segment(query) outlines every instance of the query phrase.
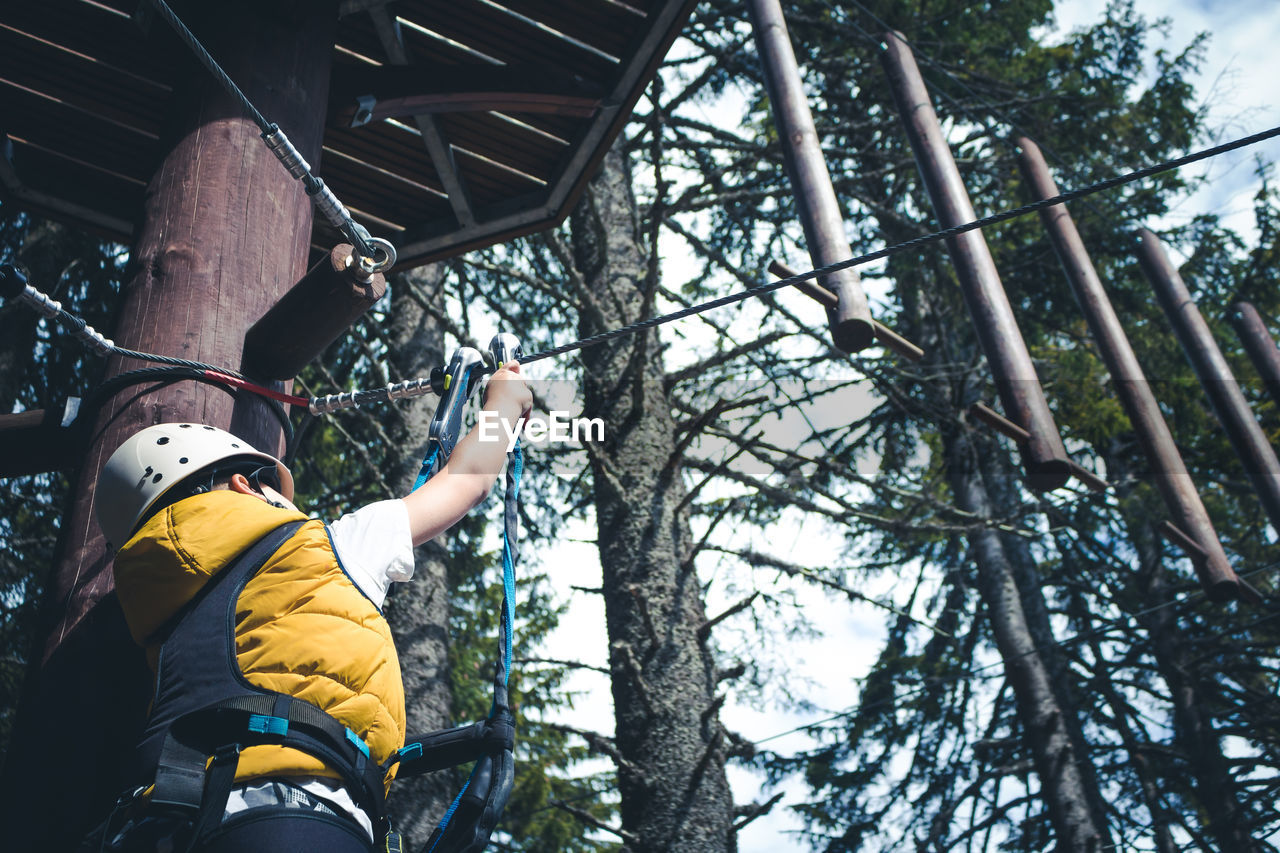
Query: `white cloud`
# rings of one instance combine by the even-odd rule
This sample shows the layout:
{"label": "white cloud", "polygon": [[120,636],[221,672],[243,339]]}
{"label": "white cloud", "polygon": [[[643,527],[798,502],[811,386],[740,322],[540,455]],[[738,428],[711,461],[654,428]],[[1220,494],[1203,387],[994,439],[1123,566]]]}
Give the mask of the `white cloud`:
{"label": "white cloud", "polygon": [[[1135,10],[1150,20],[1167,19],[1167,35],[1155,34],[1149,46],[1177,53],[1202,33],[1208,36],[1200,75],[1195,81],[1200,102],[1207,108],[1208,125],[1221,131],[1217,142],[1226,142],[1280,125],[1280,105],[1273,96],[1280,74],[1280,2],[1266,0],[1135,0]],[[1155,227],[1180,224],[1199,214],[1216,213],[1223,216],[1229,226],[1252,238],[1254,233],[1251,202],[1259,184],[1254,172],[1257,157],[1280,162],[1280,140],[1274,139],[1188,167],[1191,174],[1208,176],[1208,185],[1177,206],[1165,223],[1151,223]],[[1104,0],[1066,0],[1055,12],[1062,33],[1100,20],[1108,3]]]}

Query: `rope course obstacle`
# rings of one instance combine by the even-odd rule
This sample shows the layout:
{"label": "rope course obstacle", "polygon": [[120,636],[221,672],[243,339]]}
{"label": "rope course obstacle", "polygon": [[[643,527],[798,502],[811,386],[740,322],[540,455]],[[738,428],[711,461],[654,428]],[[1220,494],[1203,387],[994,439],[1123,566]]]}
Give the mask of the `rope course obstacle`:
{"label": "rope course obstacle", "polygon": [[[564,355],[791,287],[799,287],[841,270],[867,265],[899,253],[906,252],[1113,189],[1280,136],[1279,126],[1035,201],[1031,203],[958,224],[800,273],[789,272],[785,277],[597,334],[531,353],[518,359],[523,365]],[[25,276],[10,264],[0,275],[0,296],[20,299],[47,317],[64,324],[95,353],[200,369],[235,382],[239,387],[323,414],[347,408],[417,396],[430,392],[429,380],[419,378],[392,386],[314,398],[283,394],[255,384],[237,371],[209,364],[120,348],[27,282]],[[913,346],[899,337],[887,346],[909,357]],[[809,288],[818,301],[827,301],[820,290]],[[881,325],[880,335],[888,340],[892,332]]]}
{"label": "rope course obstacle", "polygon": [[[441,392],[439,375],[321,397],[300,396],[265,384],[267,380],[289,380],[308,359],[302,348],[288,361],[266,346],[255,351],[250,340],[241,370],[118,346],[28,282],[19,269],[0,267],[0,296],[27,304],[44,317],[59,324],[98,356],[155,363],[158,367],[120,374],[90,394],[86,412],[92,412],[129,384],[194,380],[260,396],[272,401],[271,412],[287,433],[290,423],[283,406],[295,406],[316,415]],[[524,365],[603,344],[795,285],[838,313],[848,306],[848,295],[823,288],[813,283],[891,256],[941,242],[974,246],[982,242],[977,230],[1035,212],[1046,213],[1062,205],[1279,136],[1278,127],[1064,192],[1044,193],[1033,203],[979,218],[970,205],[935,201],[942,227],[919,237],[856,256],[825,255],[828,260],[801,274],[775,266],[782,278],[518,358]],[[375,239],[312,171],[305,158],[279,129],[262,115],[162,0],[153,0],[152,4],[255,123],[268,147],[293,178],[301,182],[312,202],[330,224],[350,240],[350,246],[337,248],[298,283],[343,294],[351,309],[331,327],[340,331],[377,299],[380,275],[395,263],[396,251],[389,241]],[[974,415],[1010,436],[1023,448],[1058,435],[1051,419],[1029,429],[1024,416],[1019,424],[984,408],[975,408]],[[1072,473],[1095,490],[1106,486],[1067,459],[1059,438],[1056,446],[1037,454],[1035,465],[1054,469],[1041,484],[1052,489]],[[867,316],[862,338],[874,333],[886,346],[910,359],[919,352]],[[260,340],[287,338],[290,310],[282,307],[274,321],[266,314],[255,329]],[[460,224],[475,220],[456,173],[451,186],[445,173],[448,200]],[[1176,527],[1170,535],[1201,565],[1216,562],[1205,549],[1202,535],[1191,536]],[[408,61],[408,55],[382,10],[380,38],[395,65]],[[1213,596],[1224,598],[1239,581],[1231,572],[1206,581]],[[441,140],[432,136],[433,119],[420,123],[424,143],[435,152]],[[1017,369],[995,379],[1001,388],[1017,380]],[[509,616],[503,673],[510,668]],[[1006,399],[1005,410],[1020,413],[1026,406]],[[958,177],[934,177],[933,183],[958,183]],[[302,289],[295,288],[295,303],[307,301]],[[76,419],[62,419],[61,428],[72,429]],[[364,105],[364,114],[376,114],[377,106]],[[1016,324],[1005,337],[1018,336]]]}

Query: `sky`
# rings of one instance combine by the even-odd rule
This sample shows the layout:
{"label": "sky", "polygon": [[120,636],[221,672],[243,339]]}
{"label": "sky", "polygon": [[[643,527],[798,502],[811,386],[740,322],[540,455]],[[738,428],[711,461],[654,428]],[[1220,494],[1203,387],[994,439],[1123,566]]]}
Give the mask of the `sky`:
{"label": "sky", "polygon": [[[1146,16],[1169,18],[1167,36],[1157,36],[1150,47],[1179,50],[1202,31],[1210,35],[1198,89],[1212,125],[1223,127],[1222,142],[1280,125],[1280,105],[1273,99],[1280,76],[1280,0],[1136,0],[1137,11]],[[726,726],[746,738],[783,753],[814,746],[812,740],[792,729],[853,705],[857,700],[856,680],[868,670],[883,643],[884,612],[802,592],[806,617],[826,635],[789,644],[781,652],[789,664],[788,683],[801,686],[814,707],[806,712],[783,711],[761,698],[729,703],[721,714]],[[1158,230],[1201,213],[1219,213],[1244,234],[1252,234],[1251,199],[1259,184],[1253,171],[1256,155],[1280,161],[1280,141],[1272,141],[1192,167],[1211,179],[1205,188],[1178,206],[1167,220],[1150,224]],[[784,806],[799,801],[804,792],[797,781],[769,790],[758,775],[731,767],[730,778],[738,804],[762,800],[782,789],[784,802],[743,831],[738,841],[741,853],[798,853],[809,850],[797,835],[800,823]],[[607,666],[603,606],[598,595],[571,595],[573,609],[548,649],[548,657],[576,657],[596,666]],[[548,561],[560,588],[600,586],[600,570],[591,528],[568,530],[566,541]],[[570,682],[584,694],[566,722],[605,733],[614,730],[605,675],[583,671]],[[833,555],[838,547],[830,531],[798,517],[771,530],[770,552],[784,554],[812,549],[811,542],[831,542]],[[1105,0],[1063,0],[1056,14],[1060,33],[1099,20],[1106,6]],[[706,611],[713,615],[733,603],[744,591],[740,583],[718,592],[719,584],[713,585]],[[796,294],[795,310],[817,309]],[[590,625],[600,626],[598,640],[586,637]],[[869,596],[886,590],[866,589]]]}
{"label": "sky", "polygon": [[[1168,37],[1151,45],[1175,51],[1188,44],[1201,32],[1209,35],[1206,54],[1197,88],[1200,101],[1208,108],[1208,125],[1222,128],[1222,143],[1280,125],[1280,101],[1275,97],[1280,76],[1280,0],[1137,0],[1135,7],[1144,17],[1168,19]],[[1260,155],[1273,162],[1280,161],[1280,140],[1273,139],[1187,168],[1210,179],[1206,187],[1190,197],[1171,213],[1170,224],[1203,213],[1217,213],[1226,217],[1229,225],[1246,234],[1253,234],[1251,203],[1259,184],[1254,174],[1255,158]],[[1102,0],[1067,0],[1059,2],[1056,15],[1063,32],[1100,19],[1107,4]]]}

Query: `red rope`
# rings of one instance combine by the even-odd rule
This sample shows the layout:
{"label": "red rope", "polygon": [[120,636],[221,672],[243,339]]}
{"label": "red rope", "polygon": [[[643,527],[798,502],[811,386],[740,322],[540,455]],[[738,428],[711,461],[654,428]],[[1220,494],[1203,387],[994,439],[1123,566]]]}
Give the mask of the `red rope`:
{"label": "red rope", "polygon": [[311,403],[308,398],[284,393],[267,387],[248,382],[242,379],[212,370],[205,370],[203,374],[216,381],[276,400],[280,402],[306,408]]}

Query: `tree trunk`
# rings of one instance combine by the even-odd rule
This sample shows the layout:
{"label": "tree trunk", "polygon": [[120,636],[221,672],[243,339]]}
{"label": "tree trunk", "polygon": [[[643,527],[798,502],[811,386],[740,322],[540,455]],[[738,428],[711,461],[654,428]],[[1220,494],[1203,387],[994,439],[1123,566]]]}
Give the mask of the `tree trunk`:
{"label": "tree trunk", "polygon": [[[622,823],[628,850],[714,852],[736,849],[732,833],[732,800],[725,773],[726,738],[717,713],[715,666],[707,644],[705,608],[691,560],[691,542],[670,403],[665,393],[656,333],[647,332],[583,351],[585,415],[605,420],[605,441],[590,447],[616,720]],[[648,248],[641,240],[627,162],[618,151],[612,152],[571,218],[574,260],[587,294],[580,313],[580,333],[585,336],[637,320],[651,309]]]}
{"label": "tree trunk", "polygon": [[[1206,818],[1208,833],[1221,850],[1242,852],[1270,849],[1252,840],[1238,796],[1239,791],[1231,774],[1214,727],[1210,700],[1201,684],[1200,667],[1186,649],[1173,607],[1154,607],[1172,599],[1174,593],[1169,584],[1159,537],[1148,517],[1138,517],[1122,500],[1121,509],[1132,542],[1141,561],[1136,583],[1141,607],[1134,617],[1150,639],[1150,650],[1160,677],[1166,684],[1173,712],[1174,741],[1185,755],[1200,813]],[[1130,473],[1122,460],[1109,458],[1107,468],[1117,473],[1112,478],[1121,483],[1130,482]]]}
{"label": "tree trunk", "polygon": [[[104,818],[125,780],[148,697],[148,675],[139,650],[131,643],[114,597],[110,554],[92,514],[98,469],[128,434],[159,422],[194,421],[230,429],[266,453],[281,450],[282,431],[258,397],[237,403],[222,390],[186,382],[151,391],[144,385],[118,395],[99,416],[63,525],[59,559],[47,587],[42,619],[42,643],[17,724],[0,794],[7,840],[15,849],[71,847],[91,824]],[[125,287],[114,337],[122,347],[238,367],[245,331],[305,272],[312,217],[310,200],[260,140],[257,128],[204,72],[194,72],[188,80],[178,80],[169,113],[168,150],[152,180],[132,257],[133,277]],[[311,164],[319,160],[337,4],[290,2],[264,4],[185,5],[190,24],[259,109],[276,120]],[[109,375],[143,365],[114,358],[108,364]],[[152,38],[173,38],[158,22]]]}
{"label": "tree trunk", "polygon": [[[1000,540],[1000,534],[988,526],[970,533],[970,543],[978,574],[978,586],[989,611],[994,636],[1016,699],[1018,717],[1042,787],[1041,797],[1046,803],[1060,850],[1075,853],[1090,853],[1107,848],[1110,843],[1105,826],[1097,822],[1091,804],[1101,798],[1090,790],[1089,779],[1080,769],[1087,756],[1080,755],[1070,736],[1066,710],[1060,705],[1052,686],[1052,676],[1037,648],[1022,602],[1014,570]],[[992,516],[991,502],[981,480],[976,448],[965,434],[950,430],[943,436],[949,482],[959,507],[984,519]]]}
{"label": "tree trunk", "polygon": [[[447,547],[440,537],[415,550],[415,574],[411,582],[393,584],[387,607],[401,665],[405,689],[408,733],[418,734],[454,725],[448,656],[449,595],[446,566]],[[439,304],[443,269],[437,264],[401,276],[390,283],[392,304],[388,320],[393,349],[389,357],[399,380],[429,375],[431,369],[445,363],[443,334],[437,321],[409,294],[410,279],[421,295]],[[393,786],[389,806],[394,826],[406,836],[410,850],[422,847],[453,798],[451,773],[439,772],[399,781]],[[393,434],[403,451],[403,463],[391,480],[402,494],[409,494],[422,464],[416,453],[425,447],[437,398],[429,394],[395,404],[403,418]]]}
{"label": "tree trunk", "polygon": [[[998,536],[1013,573],[1029,632],[1049,677],[1049,683],[1062,714],[1063,725],[1078,760],[1077,765],[1087,795],[1094,827],[1107,826],[1106,804],[1101,795],[1094,766],[1088,758],[1088,745],[1081,725],[1075,689],[1076,681],[1064,652],[1056,643],[1038,567],[1029,540],[1013,533],[999,532]],[[991,445],[988,453],[985,449],[977,455],[982,475],[982,483],[998,516],[1012,515],[1022,505],[1022,493],[1018,486],[1018,474],[1007,456]]]}

